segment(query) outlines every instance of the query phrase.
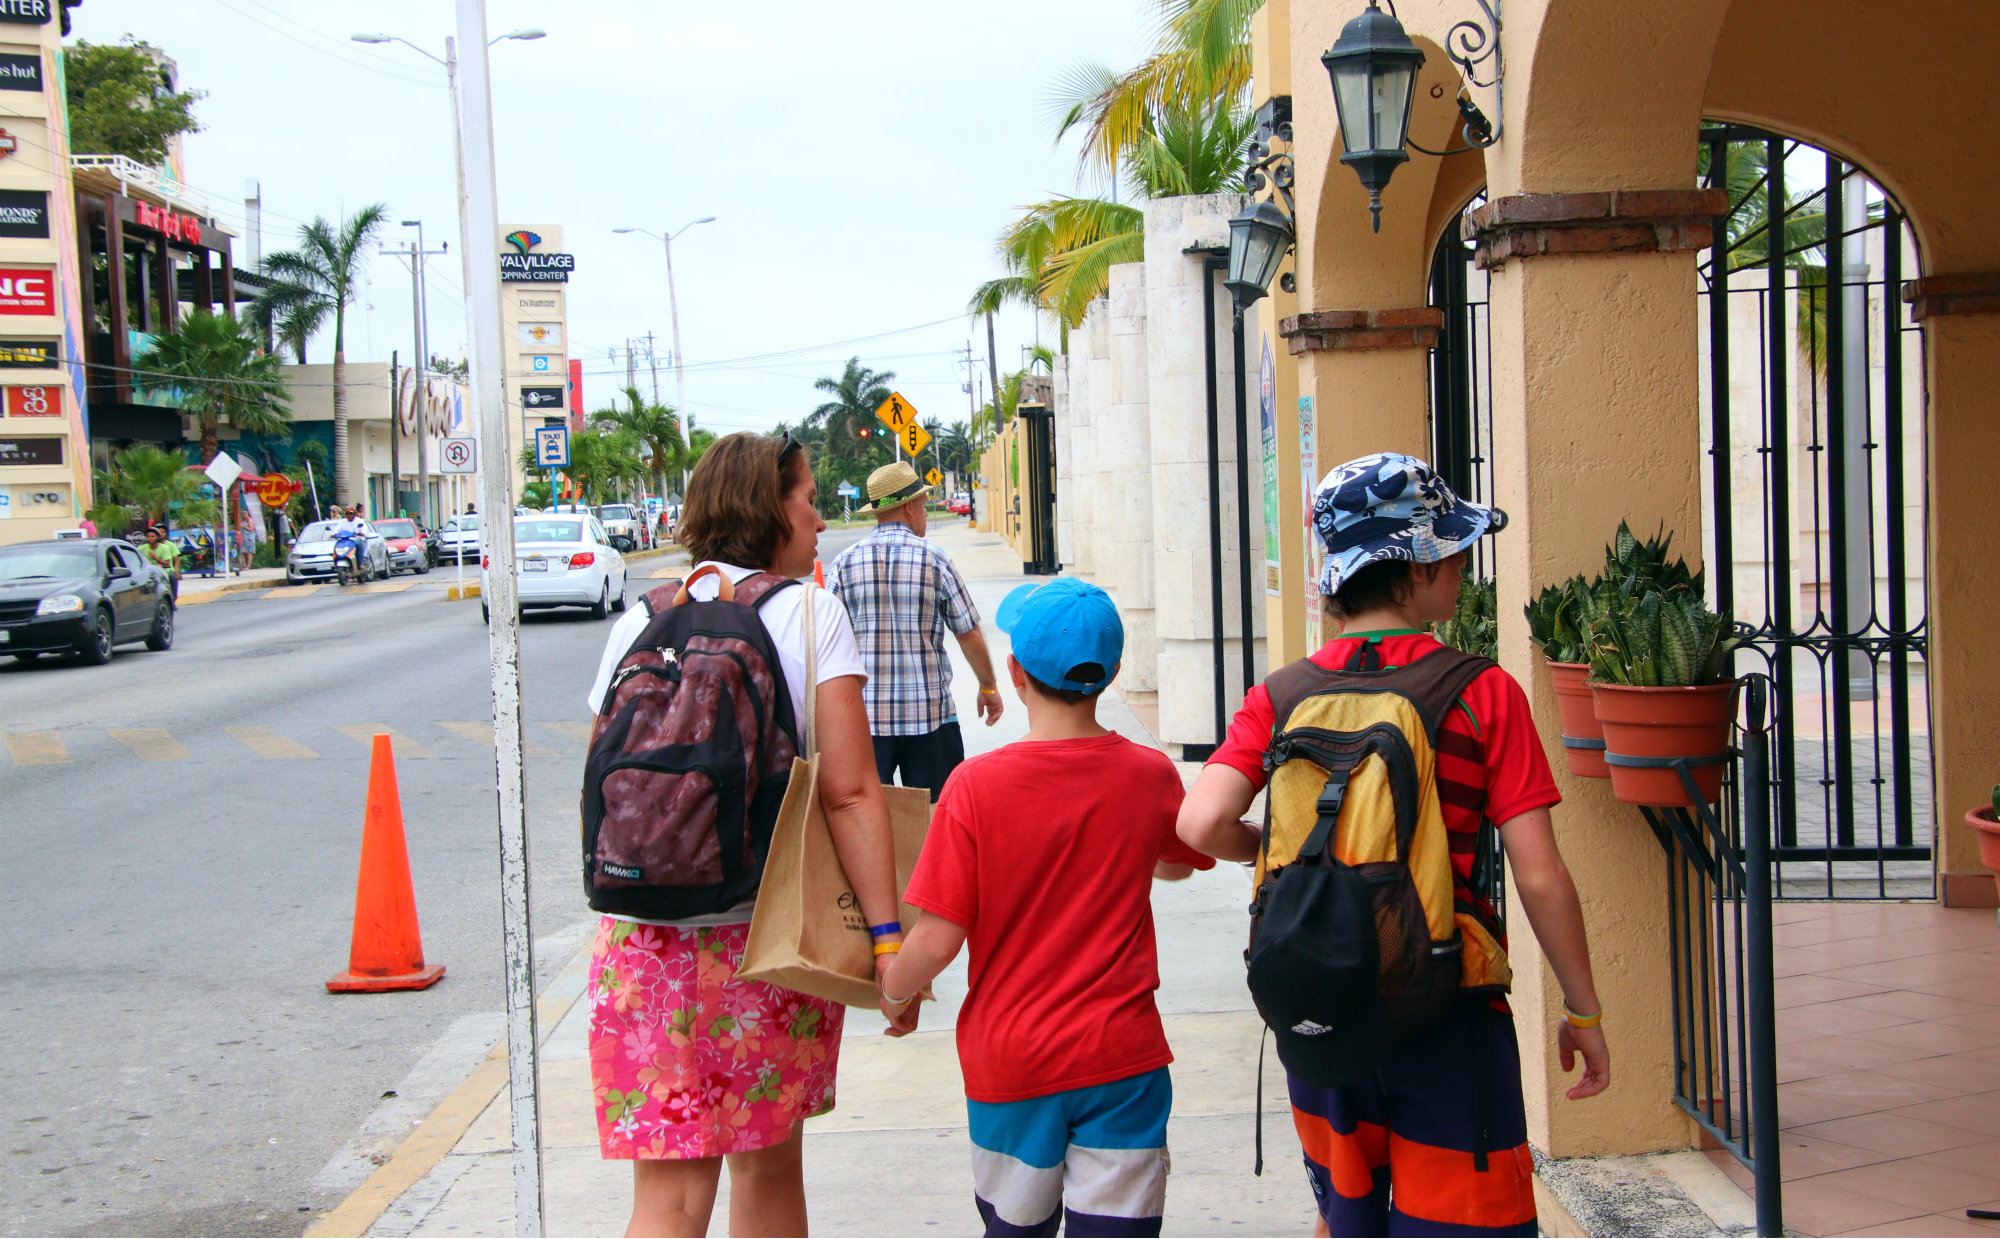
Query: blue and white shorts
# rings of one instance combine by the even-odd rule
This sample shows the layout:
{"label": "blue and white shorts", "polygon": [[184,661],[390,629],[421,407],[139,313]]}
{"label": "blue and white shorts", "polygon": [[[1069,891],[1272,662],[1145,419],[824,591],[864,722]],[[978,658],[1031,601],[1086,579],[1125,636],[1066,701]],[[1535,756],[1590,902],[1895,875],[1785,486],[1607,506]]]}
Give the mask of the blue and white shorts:
{"label": "blue and white shorts", "polygon": [[1008,1103],[968,1102],[976,1203],[989,1236],[1054,1236],[1060,1223],[1069,1236],[1158,1236],[1161,1229],[1169,1161],[1165,1135],[1172,1104],[1172,1084],[1166,1067],[1120,1081]]}

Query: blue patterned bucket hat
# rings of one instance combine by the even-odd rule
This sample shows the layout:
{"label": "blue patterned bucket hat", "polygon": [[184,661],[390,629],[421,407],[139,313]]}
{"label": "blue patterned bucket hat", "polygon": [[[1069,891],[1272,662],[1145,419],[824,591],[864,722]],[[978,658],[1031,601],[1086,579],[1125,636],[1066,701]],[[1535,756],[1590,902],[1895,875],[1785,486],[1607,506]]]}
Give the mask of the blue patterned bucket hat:
{"label": "blue patterned bucket hat", "polygon": [[1440,562],[1470,547],[1479,537],[1506,527],[1505,512],[1463,500],[1421,460],[1399,453],[1375,453],[1332,468],[1316,489],[1313,508],[1315,529],[1328,553],[1318,582],[1321,594],[1329,596],[1364,566],[1394,559],[1420,564]]}

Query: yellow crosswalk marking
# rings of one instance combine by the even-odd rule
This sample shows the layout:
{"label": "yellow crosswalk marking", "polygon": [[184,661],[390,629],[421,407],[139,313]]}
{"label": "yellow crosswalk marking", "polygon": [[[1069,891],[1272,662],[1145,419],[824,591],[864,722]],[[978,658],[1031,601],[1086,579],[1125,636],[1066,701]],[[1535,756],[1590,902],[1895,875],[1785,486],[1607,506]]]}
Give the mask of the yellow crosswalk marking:
{"label": "yellow crosswalk marking", "polygon": [[14,764],[20,766],[65,764],[70,760],[67,748],[60,736],[54,732],[4,732],[4,741]]}
{"label": "yellow crosswalk marking", "polygon": [[356,592],[371,594],[382,593],[398,593],[410,589],[415,582],[409,579],[401,580],[383,580],[358,587]]}
{"label": "yellow crosswalk marking", "polygon": [[[490,723],[477,721],[440,721],[437,726],[489,750],[493,748],[493,730]],[[524,741],[524,754],[532,756],[555,756],[557,751],[532,741]]]}
{"label": "yellow crosswalk marking", "polygon": [[319,592],[326,587],[318,584],[306,584],[293,586],[282,586],[271,589],[262,595],[265,599],[280,598],[297,598],[310,596]]}
{"label": "yellow crosswalk marking", "polygon": [[168,730],[160,728],[138,728],[134,729],[111,729],[108,734],[115,740],[124,745],[143,761],[153,762],[184,761],[189,759],[189,752]]}
{"label": "yellow crosswalk marking", "polygon": [[587,743],[590,738],[592,728],[591,724],[569,721],[553,721],[544,724],[562,734]]}
{"label": "yellow crosswalk marking", "polygon": [[414,759],[432,759],[437,756],[436,752],[381,724],[365,723],[340,724],[337,729],[343,734],[365,745],[371,744],[374,734],[387,732],[390,736],[393,753],[397,758]]}
{"label": "yellow crosswalk marking", "polygon": [[294,740],[276,735],[265,728],[257,726],[231,726],[223,728],[227,733],[254,753],[257,757],[268,759],[316,759],[319,755],[312,749]]}
{"label": "yellow crosswalk marking", "polygon": [[188,606],[212,603],[229,595],[232,591],[213,591],[191,592],[182,595],[175,603],[176,608],[184,608]]}
{"label": "yellow crosswalk marking", "polygon": [[648,575],[650,579],[671,579],[685,575],[685,567],[667,567],[656,569]]}

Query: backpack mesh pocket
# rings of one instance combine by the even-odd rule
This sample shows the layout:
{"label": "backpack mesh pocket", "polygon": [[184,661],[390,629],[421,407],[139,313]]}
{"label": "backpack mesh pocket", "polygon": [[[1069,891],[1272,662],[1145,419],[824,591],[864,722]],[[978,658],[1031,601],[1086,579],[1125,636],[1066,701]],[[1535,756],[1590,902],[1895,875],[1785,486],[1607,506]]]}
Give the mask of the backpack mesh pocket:
{"label": "backpack mesh pocket", "polygon": [[1358,866],[1371,886],[1379,967],[1379,991],[1392,1036],[1407,1036],[1448,1015],[1459,988],[1461,941],[1455,936],[1444,943],[1432,940],[1419,893],[1407,867],[1398,862],[1379,862]]}

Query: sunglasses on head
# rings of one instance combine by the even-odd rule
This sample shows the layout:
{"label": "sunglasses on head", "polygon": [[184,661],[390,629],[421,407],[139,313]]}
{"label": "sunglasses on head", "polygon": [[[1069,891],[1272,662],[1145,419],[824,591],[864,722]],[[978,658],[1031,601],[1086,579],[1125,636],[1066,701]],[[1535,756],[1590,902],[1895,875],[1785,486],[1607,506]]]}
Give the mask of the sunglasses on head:
{"label": "sunglasses on head", "polygon": [[783,435],[781,448],[778,458],[778,463],[781,468],[789,459],[793,455],[801,449],[803,445],[787,430]]}

